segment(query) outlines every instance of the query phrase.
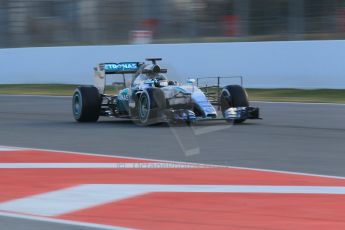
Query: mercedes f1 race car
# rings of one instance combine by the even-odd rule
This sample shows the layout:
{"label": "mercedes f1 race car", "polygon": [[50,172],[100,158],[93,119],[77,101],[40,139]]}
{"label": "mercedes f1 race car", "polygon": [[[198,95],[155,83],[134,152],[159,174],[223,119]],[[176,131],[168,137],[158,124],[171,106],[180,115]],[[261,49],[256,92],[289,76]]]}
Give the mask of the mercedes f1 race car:
{"label": "mercedes f1 race car", "polygon": [[[80,86],[76,88],[73,97],[72,107],[75,120],[81,122],[96,122],[100,116],[114,117],[119,118],[128,118],[143,125],[147,125],[164,122],[183,122],[190,124],[198,121],[215,120],[224,120],[229,122],[238,123],[244,122],[247,119],[259,119],[259,108],[250,107],[245,89],[239,85],[227,85],[222,87],[220,83],[223,77],[216,77],[217,84],[213,85],[199,86],[200,81],[206,78],[189,79],[185,85],[166,78],[167,69],[162,69],[157,63],[161,58],[150,58],[145,60],[150,63],[131,62],[113,63],[101,63],[94,68],[95,72],[95,82],[94,86]],[[122,81],[111,84],[119,91],[115,94],[106,94],[106,89],[108,89],[106,77],[112,75]],[[132,78],[127,82],[127,75],[132,73]]]}

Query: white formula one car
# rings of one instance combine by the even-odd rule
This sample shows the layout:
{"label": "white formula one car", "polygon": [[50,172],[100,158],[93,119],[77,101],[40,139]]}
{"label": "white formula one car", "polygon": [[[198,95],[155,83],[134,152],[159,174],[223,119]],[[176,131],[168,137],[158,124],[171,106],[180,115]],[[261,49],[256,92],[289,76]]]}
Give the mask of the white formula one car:
{"label": "white formula one car", "polygon": [[[161,60],[160,58],[145,59],[151,63],[132,62],[114,63],[101,63],[94,68],[95,72],[95,86],[80,86],[76,88],[73,97],[73,115],[76,121],[83,122],[96,122],[100,116],[123,118],[131,119],[143,125],[148,125],[163,122],[184,122],[188,124],[200,121],[209,120],[224,120],[230,122],[239,123],[243,122],[247,119],[259,119],[259,108],[250,107],[245,89],[239,85],[229,85],[222,87],[220,85],[221,76],[216,78],[217,84],[213,86],[198,87],[201,78],[196,79],[189,79],[186,84],[181,84],[173,81],[169,81],[165,76],[167,69],[161,69],[157,62]],[[115,95],[108,95],[105,93],[106,85],[106,76],[111,75],[122,76],[121,81],[122,89]],[[130,86],[126,88],[126,74],[132,74],[132,78],[130,82]]]}

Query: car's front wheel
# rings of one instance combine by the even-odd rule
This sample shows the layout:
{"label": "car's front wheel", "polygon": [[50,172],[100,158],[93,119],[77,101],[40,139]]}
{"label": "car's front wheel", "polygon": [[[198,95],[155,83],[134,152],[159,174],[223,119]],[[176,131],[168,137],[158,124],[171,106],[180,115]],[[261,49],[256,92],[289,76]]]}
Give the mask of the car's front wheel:
{"label": "car's front wheel", "polygon": [[[230,108],[233,107],[248,107],[249,105],[247,94],[244,88],[238,85],[228,85],[223,88],[221,92],[220,101],[220,107],[223,114],[224,116],[225,111]],[[245,119],[235,119],[234,122],[237,123],[241,123],[245,121]]]}
{"label": "car's front wheel", "polygon": [[159,123],[160,119],[160,112],[166,108],[166,103],[164,94],[160,89],[154,88],[150,88],[145,90],[141,93],[141,94],[138,101],[137,112],[139,121],[141,125],[148,125],[156,123]]}

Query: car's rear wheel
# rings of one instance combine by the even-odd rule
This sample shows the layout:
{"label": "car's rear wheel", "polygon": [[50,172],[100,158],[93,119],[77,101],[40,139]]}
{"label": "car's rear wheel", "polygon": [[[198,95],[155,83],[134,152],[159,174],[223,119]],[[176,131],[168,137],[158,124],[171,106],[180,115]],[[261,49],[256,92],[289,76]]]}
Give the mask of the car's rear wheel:
{"label": "car's rear wheel", "polygon": [[101,96],[99,93],[97,88],[93,86],[78,86],[74,92],[72,102],[72,107],[73,115],[76,121],[81,122],[95,122],[98,120],[100,111],[101,101]]}
{"label": "car's rear wheel", "polygon": [[[249,106],[248,97],[246,92],[244,88],[238,85],[229,85],[225,87],[222,90],[220,98],[220,106],[222,114],[224,115],[225,111],[230,108],[233,107],[247,107]],[[241,123],[245,121],[247,119],[235,119],[234,122],[237,123]]]}

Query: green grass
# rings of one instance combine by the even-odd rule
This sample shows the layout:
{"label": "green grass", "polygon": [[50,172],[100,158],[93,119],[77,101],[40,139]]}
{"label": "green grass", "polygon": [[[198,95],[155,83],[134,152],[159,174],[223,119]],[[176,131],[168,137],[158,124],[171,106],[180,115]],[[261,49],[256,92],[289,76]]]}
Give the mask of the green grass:
{"label": "green grass", "polygon": [[4,85],[0,85],[0,94],[18,94],[39,95],[51,95],[56,96],[54,95],[65,96],[70,96],[72,95],[74,90],[77,86],[78,85],[55,84],[2,84]]}
{"label": "green grass", "polygon": [[[345,103],[345,90],[339,89],[312,89],[308,90],[300,89],[257,89],[249,88],[247,90],[250,100],[264,101],[295,102],[305,102],[338,103]],[[73,92],[77,85],[55,84],[5,84],[0,86],[0,94],[16,94],[39,95],[48,95],[71,96]],[[109,87],[107,87],[108,92],[115,93],[114,87]]]}
{"label": "green grass", "polygon": [[[75,89],[78,85],[66,84],[4,84],[0,85],[0,94],[19,95],[41,95],[62,96],[72,96],[73,93]],[[114,94],[119,90],[114,87],[110,86],[107,86],[106,89],[108,94]]]}
{"label": "green grass", "polygon": [[345,90],[341,89],[307,89],[309,90],[303,89],[247,89],[248,94],[250,100],[265,101],[272,101],[287,102],[285,101],[294,102],[303,102],[336,103],[345,103]]}

